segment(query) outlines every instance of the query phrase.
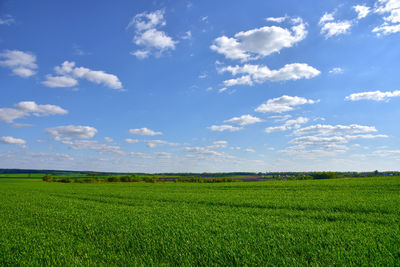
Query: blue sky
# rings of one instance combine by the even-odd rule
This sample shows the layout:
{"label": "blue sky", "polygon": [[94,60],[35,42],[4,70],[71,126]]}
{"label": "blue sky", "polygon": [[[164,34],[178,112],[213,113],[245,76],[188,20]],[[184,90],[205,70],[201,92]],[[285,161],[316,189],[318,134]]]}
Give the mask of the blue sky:
{"label": "blue sky", "polygon": [[400,98],[400,0],[350,1],[120,1],[6,1],[0,2],[0,76],[2,95],[0,99],[0,168],[20,168],[147,172],[292,171],[327,170],[399,170],[400,157],[399,110]]}

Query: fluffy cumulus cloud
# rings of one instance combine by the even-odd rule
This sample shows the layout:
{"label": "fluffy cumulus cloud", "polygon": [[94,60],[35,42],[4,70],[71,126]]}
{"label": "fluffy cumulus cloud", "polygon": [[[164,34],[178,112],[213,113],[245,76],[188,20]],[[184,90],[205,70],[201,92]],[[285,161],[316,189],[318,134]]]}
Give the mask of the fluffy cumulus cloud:
{"label": "fluffy cumulus cloud", "polygon": [[279,131],[283,131],[300,128],[302,123],[303,124],[308,123],[309,119],[305,117],[298,117],[297,119],[287,120],[283,125],[271,127],[266,128],[265,131],[267,133],[275,132]]}
{"label": "fluffy cumulus cloud", "polygon": [[154,51],[156,56],[160,56],[164,51],[170,50],[174,50],[176,45],[177,41],[174,40],[163,31],[159,30],[158,28],[166,25],[166,21],[164,17],[164,10],[157,10],[153,12],[144,12],[136,15],[130,22],[127,27],[128,28],[134,27],[135,31],[133,42],[138,46],[143,48],[130,53],[138,58],[141,59],[148,58]]}
{"label": "fluffy cumulus cloud", "polygon": [[46,75],[46,80],[41,83],[45,85],[45,86],[53,88],[58,87],[72,87],[77,85],[78,83],[78,81],[76,79],[69,76],[58,76]]}
{"label": "fluffy cumulus cloud", "polygon": [[144,127],[144,128],[131,129],[130,128],[129,133],[137,135],[152,136],[158,135],[162,135],[164,133],[160,132],[154,131],[150,129]]}
{"label": "fluffy cumulus cloud", "polygon": [[247,114],[248,115],[243,115],[239,117],[234,117],[228,120],[223,121],[226,123],[230,123],[235,124],[242,126],[252,124],[259,122],[263,122],[262,121],[260,118],[252,116]]}
{"label": "fluffy cumulus cloud", "polygon": [[241,130],[243,129],[242,127],[238,127],[229,125],[213,125],[208,128],[212,131],[220,131],[218,132],[228,131],[232,132]]}
{"label": "fluffy cumulus cloud", "polygon": [[245,64],[242,66],[229,66],[220,68],[217,70],[221,73],[228,72],[234,76],[239,75],[244,75],[237,78],[224,81],[224,85],[228,87],[231,86],[244,84],[249,85],[253,85],[253,82],[258,83],[262,83],[266,81],[273,81],[271,82],[282,81],[304,79],[309,79],[314,77],[320,74],[320,71],[306,64],[302,63],[294,63],[290,64],[287,64],[283,67],[277,70],[271,70],[266,66],[249,64]]}
{"label": "fluffy cumulus cloud", "polygon": [[331,125],[318,124],[314,125],[299,129],[295,130],[294,133],[296,135],[300,135],[313,134],[325,136],[332,135],[336,135],[355,134],[364,133],[375,132],[378,130],[373,126],[365,126],[356,124],[346,125]]}
{"label": "fluffy cumulus cloud", "polygon": [[364,100],[383,101],[389,101],[391,98],[400,96],[400,90],[382,92],[378,90],[376,91],[354,93],[348,96],[346,96],[345,100],[354,101]]}
{"label": "fluffy cumulus cloud", "polygon": [[284,95],[280,97],[267,100],[267,102],[261,105],[257,108],[255,110],[256,112],[269,113],[282,113],[286,112],[291,111],[297,106],[307,104],[314,104],[318,102],[318,101],[313,100],[304,98],[302,97]]}
{"label": "fluffy cumulus cloud", "polygon": [[25,148],[26,146],[26,141],[22,139],[16,138],[9,136],[2,136],[4,137],[0,137],[0,144],[7,144],[21,146],[19,147]]}
{"label": "fluffy cumulus cloud", "polygon": [[352,7],[354,8],[353,9],[357,12],[357,19],[361,19],[364,18],[371,12],[370,7],[363,5],[356,5]]}
{"label": "fluffy cumulus cloud", "polygon": [[327,39],[334,36],[343,34],[348,33],[350,29],[353,24],[353,22],[349,20],[337,21],[335,21],[334,14],[332,13],[325,13],[320,19],[319,24],[321,27],[321,31],[319,32],[327,38]]}
{"label": "fluffy cumulus cloud", "polygon": [[37,65],[36,62],[36,56],[32,53],[15,50],[4,50],[0,55],[0,66],[8,68],[12,70],[13,74],[25,78],[29,77],[36,74]]}
{"label": "fluffy cumulus cloud", "polygon": [[57,76],[47,75],[46,80],[41,83],[46,86],[54,88],[55,87],[70,87],[78,85],[78,79],[83,79],[97,84],[101,84],[107,87],[118,90],[122,90],[122,84],[117,76],[112,74],[107,73],[103,71],[96,70],[92,70],[84,67],[76,67],[74,62],[64,61],[61,66],[57,66],[54,68],[56,73],[58,74]]}
{"label": "fluffy cumulus cloud", "polygon": [[395,33],[400,32],[400,0],[378,0],[375,5],[374,12],[379,14],[383,16],[384,23],[379,26],[375,27],[372,31],[378,34],[376,35],[382,35],[380,34],[386,35]]}
{"label": "fluffy cumulus cloud", "polygon": [[68,125],[66,126],[60,126],[46,129],[47,133],[54,137],[55,139],[72,138],[91,138],[97,133],[97,129],[93,127],[89,126],[82,126]]}
{"label": "fluffy cumulus cloud", "polygon": [[0,121],[4,121],[11,124],[14,120],[30,116],[42,116],[59,115],[63,115],[68,113],[68,111],[58,106],[49,104],[43,105],[37,104],[33,101],[23,101],[15,104],[13,108],[0,108]]}
{"label": "fluffy cumulus cloud", "polygon": [[276,26],[266,26],[243,32],[236,33],[233,37],[221,36],[215,39],[213,43],[210,47],[212,50],[223,55],[228,59],[244,61],[254,60],[278,52],[284,48],[288,48],[291,47],[305,38],[307,34],[307,31],[305,25],[301,19],[291,20],[297,22],[295,25],[289,28],[285,28]]}

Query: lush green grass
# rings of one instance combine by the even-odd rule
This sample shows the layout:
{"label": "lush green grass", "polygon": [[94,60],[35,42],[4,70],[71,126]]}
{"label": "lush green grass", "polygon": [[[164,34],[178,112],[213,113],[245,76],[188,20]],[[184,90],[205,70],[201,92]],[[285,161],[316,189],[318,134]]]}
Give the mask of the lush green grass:
{"label": "lush green grass", "polygon": [[395,177],[349,179],[208,184],[165,183],[147,184],[143,183],[75,184],[47,183],[36,180],[0,179],[0,265],[135,265],[290,265],[380,265],[389,266],[400,265],[400,178]]}

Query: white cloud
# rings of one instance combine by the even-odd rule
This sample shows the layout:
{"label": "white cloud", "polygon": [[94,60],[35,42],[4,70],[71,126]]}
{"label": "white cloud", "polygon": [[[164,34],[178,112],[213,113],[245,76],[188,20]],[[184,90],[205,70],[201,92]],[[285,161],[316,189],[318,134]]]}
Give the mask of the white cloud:
{"label": "white cloud", "polygon": [[287,18],[288,20],[288,16],[283,16],[285,17],[269,17],[264,20],[271,22],[280,23],[281,23],[285,21]]}
{"label": "white cloud", "polygon": [[127,27],[128,28],[134,26],[137,30],[141,31],[150,29],[159,26],[165,26],[166,22],[164,18],[164,11],[162,10],[157,10],[155,11],[150,13],[146,12],[140,13],[136,15],[135,16],[130,22]]}
{"label": "white cloud", "polygon": [[243,32],[236,33],[232,38],[226,36],[222,36],[215,39],[213,44],[209,47],[213,50],[223,55],[228,59],[247,61],[256,59],[267,56],[273,53],[278,52],[282,49],[291,47],[305,38],[307,34],[304,23],[300,20],[297,25],[293,26],[289,29],[275,26],[267,26]]}
{"label": "white cloud", "polygon": [[10,25],[14,23],[15,23],[15,19],[10,15],[4,15],[0,17],[0,25]]}
{"label": "white cloud", "polygon": [[244,152],[249,153],[255,153],[256,151],[254,149],[248,148],[244,150]]}
{"label": "white cloud", "polygon": [[392,92],[390,91],[382,92],[378,90],[379,91],[364,92],[358,93],[354,93],[348,96],[346,96],[345,100],[354,101],[364,100],[383,101],[389,101],[390,99],[391,98],[400,96],[400,90],[396,90]]}
{"label": "white cloud", "polygon": [[310,146],[325,146],[332,147],[332,144],[336,146],[338,144],[344,144],[348,142],[348,141],[345,137],[339,136],[324,137],[318,136],[304,136],[302,137],[298,137],[290,141],[290,143],[300,145],[303,147]]}
{"label": "white cloud", "polygon": [[332,68],[330,71],[329,69],[329,74],[341,74],[345,71],[341,68],[339,67],[336,67]]}
{"label": "white cloud", "polygon": [[87,68],[81,67],[77,68],[75,68],[73,72],[74,76],[78,78],[83,78],[91,82],[93,82],[97,84],[102,84],[113,89],[121,89],[123,84],[119,81],[118,77],[112,74],[109,74],[102,71],[94,71]]}
{"label": "white cloud", "polygon": [[290,157],[300,158],[301,159],[312,160],[324,158],[329,157],[337,157],[342,154],[346,153],[347,151],[346,147],[339,147],[337,148],[333,147],[329,149],[323,148],[325,149],[315,149],[307,150],[297,146],[290,146],[285,149],[277,151]]}
{"label": "white cloud", "polygon": [[293,132],[296,135],[314,134],[319,135],[336,135],[355,134],[362,133],[375,132],[377,131],[375,127],[373,126],[366,126],[354,124],[348,125],[327,125],[317,124],[315,125],[309,126],[304,128],[298,129]]}
{"label": "white cloud", "polygon": [[301,97],[296,96],[292,97],[292,96],[283,95],[283,96],[276,98],[270,99],[265,103],[261,105],[257,108],[255,110],[256,112],[269,113],[280,113],[287,112],[293,110],[295,106],[297,106],[307,104],[313,104],[319,102],[314,100],[308,99]]}
{"label": "white cloud", "polygon": [[[248,75],[244,76],[242,76],[238,78],[226,80],[225,79],[224,84],[227,88],[228,87],[239,85],[253,85],[253,83],[250,76]],[[222,92],[225,90],[221,91]]]}
{"label": "white cloud", "polygon": [[399,12],[400,6],[400,1],[398,0],[378,0],[375,5],[375,12],[381,14],[389,14],[389,16],[383,18],[387,21],[394,23],[400,22]]}
{"label": "white cloud", "polygon": [[[154,51],[156,52],[156,56],[160,56],[164,51],[169,50],[174,50],[175,46],[178,42],[174,40],[163,31],[156,29],[166,25],[166,21],[164,17],[165,10],[157,10],[153,12],[144,12],[136,15],[131,21],[126,28],[135,27],[135,35],[133,39],[134,43],[138,46],[144,47],[144,49],[130,53],[141,59],[147,58]],[[184,37],[184,39],[190,39],[191,35],[189,30]]]}
{"label": "white cloud", "polygon": [[400,156],[400,150],[378,150],[374,151],[371,155],[373,156],[382,157],[396,157]]}
{"label": "white cloud", "polygon": [[150,55],[150,51],[144,50],[137,50],[133,52],[130,52],[130,54],[135,56],[139,59],[144,59],[149,57]]}
{"label": "white cloud", "polygon": [[333,13],[326,13],[320,18],[319,25],[321,26],[321,30],[320,33],[325,36],[326,40],[327,39],[333,36],[348,33],[348,32],[353,24],[352,21],[347,20],[341,21],[335,21]]}
{"label": "white cloud", "polygon": [[396,10],[400,8],[400,1],[398,0],[378,0],[375,5],[375,12],[380,13],[385,13],[390,12],[394,10]]}
{"label": "white cloud", "polygon": [[252,116],[248,114],[247,115],[243,115],[239,117],[234,117],[228,120],[223,121],[226,123],[228,123],[237,124],[241,126],[252,124],[259,122],[263,122],[262,121],[260,118]]}
{"label": "white cloud", "polygon": [[143,142],[146,142],[148,147],[152,148],[164,145],[175,146],[179,145],[176,143],[169,142],[162,140],[146,140]]}
{"label": "white cloud", "polygon": [[75,62],[64,61],[61,66],[57,66],[54,68],[56,73],[62,76],[58,76],[46,75],[46,81],[41,82],[46,86],[51,87],[71,87],[77,85],[78,81],[75,79],[85,79],[91,82],[98,84],[102,84],[108,87],[113,89],[122,90],[122,84],[119,80],[117,76],[100,71],[93,70],[83,67],[75,67]]}
{"label": "white cloud", "polygon": [[104,139],[105,141],[110,143],[114,142],[113,138],[109,137],[104,137]]}
{"label": "white cloud", "polygon": [[370,7],[362,5],[356,5],[352,7],[354,8],[353,9],[357,12],[357,19],[361,19],[364,18],[371,12]]}
{"label": "white cloud", "polygon": [[220,132],[224,131],[228,131],[232,132],[237,131],[244,129],[241,127],[237,127],[229,125],[213,125],[208,128],[212,131],[220,131]]}
{"label": "white cloud", "polygon": [[30,116],[42,116],[59,115],[63,115],[68,113],[68,111],[58,106],[54,105],[39,105],[32,101],[23,101],[14,105],[14,108],[0,108],[0,121],[4,121],[10,123],[11,123],[16,119],[25,117]]}
{"label": "white cloud", "polygon": [[304,117],[298,117],[297,119],[289,120],[285,121],[285,124],[280,126],[270,127],[266,128],[265,131],[267,133],[275,132],[279,131],[283,131],[300,128],[301,124],[304,124],[308,122],[309,120],[308,118]]}
{"label": "white cloud", "polygon": [[386,35],[395,33],[400,32],[400,24],[393,25],[389,25],[386,23],[385,23],[378,27],[375,27],[372,31],[372,32],[376,32],[378,36],[381,34],[382,34]]}
{"label": "white cloud", "polygon": [[45,85],[45,86],[53,88],[58,87],[72,87],[78,84],[78,81],[75,79],[71,77],[67,76],[58,76],[46,75],[46,80],[41,83]]}
{"label": "white cloud", "polygon": [[[296,130],[292,133],[296,135],[313,134],[315,135],[310,135],[297,137],[288,142],[293,145],[277,152],[309,160],[310,159],[318,159],[322,157],[335,157],[341,154],[346,153],[349,149],[347,145],[349,142],[360,139],[364,139],[387,138],[387,135],[379,134],[370,134],[367,132],[376,132],[376,127],[364,126],[354,124],[346,126],[342,125],[338,125],[334,126],[330,125],[321,125],[319,124]],[[354,145],[351,147],[359,146],[361,145]]]}
{"label": "white cloud", "polygon": [[36,74],[37,65],[36,63],[36,56],[32,53],[15,50],[4,50],[0,55],[0,66],[6,67],[11,69],[14,74],[24,78],[29,77]]}
{"label": "white cloud", "polygon": [[168,159],[172,158],[172,154],[171,153],[163,152],[156,152],[154,153],[156,158],[159,159]]}
{"label": "white cloud", "polygon": [[22,139],[16,138],[9,136],[2,136],[4,137],[0,137],[0,144],[8,144],[20,146],[20,147],[25,148],[26,142],[26,141]]}
{"label": "white cloud", "polygon": [[220,157],[224,155],[224,153],[218,152],[205,147],[184,147],[182,150],[185,152],[193,153],[194,154],[204,156],[215,156]]}
{"label": "white cloud", "polygon": [[150,136],[160,135],[164,134],[161,132],[157,132],[144,127],[145,128],[131,129],[130,128],[129,133],[137,135],[141,135]]}
{"label": "white cloud", "polygon": [[190,40],[192,38],[192,34],[190,30],[184,33],[186,34],[181,37],[183,40]]}
{"label": "white cloud", "polygon": [[348,140],[361,139],[367,139],[384,138],[388,138],[388,136],[383,134],[371,135],[373,134],[363,134],[359,135],[347,135],[344,137]]}
{"label": "white cloud", "polygon": [[271,70],[266,66],[258,65],[246,64],[242,66],[229,66],[218,69],[220,73],[226,72],[230,72],[232,75],[245,74],[245,75],[238,78],[224,81],[224,85],[228,87],[241,84],[253,85],[253,82],[262,83],[268,80],[273,82],[280,81],[293,80],[304,79],[302,78],[308,79],[312,78],[320,74],[320,71],[306,64],[302,63],[293,63],[291,64],[286,64],[283,68],[276,70]]}
{"label": "white cloud", "polygon": [[29,77],[37,73],[34,70],[22,67],[18,68],[13,69],[13,73],[17,75],[18,76],[25,78],[25,77]]}
{"label": "white cloud", "polygon": [[390,16],[383,18],[387,21],[391,23],[399,23],[400,21],[400,8],[397,9],[393,10],[392,9]]}
{"label": "white cloud", "polygon": [[224,148],[227,146],[228,142],[223,140],[219,141],[214,141],[212,145],[208,146],[207,148],[213,149],[217,149]]}
{"label": "white cloud", "polygon": [[73,44],[73,54],[75,55],[82,56],[87,55],[91,55],[91,53],[86,52],[81,49],[79,45],[75,44]]}
{"label": "white cloud", "polygon": [[333,13],[327,13],[327,12],[320,18],[319,23],[321,25],[327,23],[325,22],[333,21],[334,19]]}
{"label": "white cloud", "polygon": [[30,115],[25,112],[14,108],[1,108],[0,111],[0,121],[5,121],[9,123],[11,123],[16,119],[24,117],[28,115]]}
{"label": "white cloud", "polygon": [[282,126],[272,126],[265,129],[265,132],[268,133],[283,131],[286,131],[287,129],[288,128],[284,125],[280,125]]}
{"label": "white cloud", "polygon": [[141,35],[135,37],[135,44],[139,46],[149,47],[158,49],[162,51],[164,50],[171,49],[175,49],[175,44],[176,42],[172,40],[172,38],[168,36],[165,32],[159,31],[155,29],[149,29],[141,34]]}
{"label": "white cloud", "polygon": [[352,22],[350,21],[342,21],[338,22],[329,22],[324,24],[321,29],[321,34],[325,35],[326,38],[329,38],[333,36],[348,33],[348,32],[352,25]]}
{"label": "white cloud", "polygon": [[378,36],[382,34],[386,35],[395,33],[400,32],[400,18],[400,0],[378,0],[375,5],[374,12],[386,16],[382,18],[386,21],[381,25],[375,28],[371,31],[377,33]]}
{"label": "white cloud", "polygon": [[67,114],[68,112],[60,107],[55,105],[48,105],[50,104],[44,105],[39,105],[37,104],[33,101],[24,101],[16,104],[13,106],[17,109],[27,113],[33,113],[33,115],[38,116],[45,116],[61,114]]}
{"label": "white cloud", "polygon": [[127,143],[134,144],[132,143],[137,143],[140,141],[138,139],[134,139],[126,138],[125,141]]}
{"label": "white cloud", "polygon": [[285,123],[286,126],[292,126],[296,127],[296,125],[298,125],[306,123],[310,120],[309,119],[305,117],[298,117],[297,119],[289,120],[288,119]]}
{"label": "white cloud", "polygon": [[207,72],[203,72],[198,76],[200,79],[204,79],[208,77],[208,76]]}
{"label": "white cloud", "polygon": [[359,139],[368,139],[383,138],[387,138],[387,135],[379,135],[364,134],[360,135],[352,135],[336,136],[338,135],[330,136],[305,136],[299,137],[292,139],[289,143],[293,144],[295,145],[288,148],[303,151],[310,148],[312,149],[335,150],[340,150],[344,151],[348,150],[347,144],[351,141]]}
{"label": "white cloud", "polygon": [[46,131],[56,139],[60,139],[64,137],[71,138],[91,138],[97,133],[97,129],[89,126],[81,126],[69,125],[67,126],[60,126],[46,129]]}
{"label": "white cloud", "polygon": [[154,158],[151,155],[140,152],[130,152],[128,155],[131,157],[145,159],[149,159]]}
{"label": "white cloud", "polygon": [[288,114],[284,115],[276,115],[270,116],[267,118],[274,119],[275,122],[280,122],[285,121],[292,117],[291,115]]}
{"label": "white cloud", "polygon": [[75,150],[90,150],[95,151],[101,154],[117,154],[122,155],[126,154],[121,150],[120,146],[112,145],[101,144],[94,140],[73,140],[75,141],[67,140],[61,140],[61,143],[68,145],[69,148]]}

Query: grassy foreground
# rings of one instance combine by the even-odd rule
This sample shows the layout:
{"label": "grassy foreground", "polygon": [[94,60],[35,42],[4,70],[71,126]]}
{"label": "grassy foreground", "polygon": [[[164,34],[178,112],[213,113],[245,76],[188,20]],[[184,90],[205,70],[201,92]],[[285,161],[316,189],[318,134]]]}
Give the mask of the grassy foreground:
{"label": "grassy foreground", "polygon": [[167,183],[153,184],[138,183],[112,184],[76,184],[46,183],[38,180],[0,179],[0,265],[157,265],[306,265],[380,265],[391,266],[400,265],[400,177],[380,177],[349,179],[206,184]]}

